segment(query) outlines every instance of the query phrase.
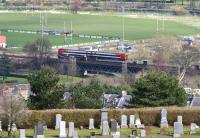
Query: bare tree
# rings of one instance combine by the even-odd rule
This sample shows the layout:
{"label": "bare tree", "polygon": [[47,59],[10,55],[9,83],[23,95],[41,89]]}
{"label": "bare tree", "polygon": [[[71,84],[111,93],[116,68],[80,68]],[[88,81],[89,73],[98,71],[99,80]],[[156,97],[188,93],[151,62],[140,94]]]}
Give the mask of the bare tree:
{"label": "bare tree", "polygon": [[174,63],[175,63],[179,65],[183,68],[183,70],[179,77],[179,82],[181,82],[181,79],[182,81],[184,77],[186,72],[186,69],[189,68],[192,64],[200,61],[200,53],[199,49],[195,48],[196,47],[192,47],[187,49],[182,49],[178,52],[174,54],[171,58],[171,62]]}
{"label": "bare tree", "polygon": [[21,113],[26,110],[26,105],[25,101],[20,95],[8,94],[6,95],[4,95],[0,97],[0,112],[3,116],[4,115],[6,122],[7,120],[7,125],[9,126],[8,131],[8,138],[12,138],[14,134],[12,131],[12,127],[13,123],[15,123],[18,119],[22,119],[23,117]]}
{"label": "bare tree", "polygon": [[70,9],[75,13],[76,13],[81,9],[84,2],[84,0],[70,0]]}

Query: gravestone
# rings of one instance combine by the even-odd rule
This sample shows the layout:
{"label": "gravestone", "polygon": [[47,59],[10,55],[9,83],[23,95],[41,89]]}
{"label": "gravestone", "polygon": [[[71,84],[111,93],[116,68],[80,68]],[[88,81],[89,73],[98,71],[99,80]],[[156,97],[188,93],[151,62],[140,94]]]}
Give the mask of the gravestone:
{"label": "gravestone", "polygon": [[130,115],[130,121],[129,126],[130,128],[134,128],[135,126],[135,116],[134,115]]}
{"label": "gravestone", "polygon": [[127,116],[126,115],[122,115],[121,118],[121,128],[127,128],[128,127],[127,124]]}
{"label": "gravestone", "polygon": [[35,127],[35,138],[44,138],[44,132],[43,123],[39,122],[38,123]]}
{"label": "gravestone", "polygon": [[145,137],[146,135],[146,131],[143,129],[141,129],[141,137]]}
{"label": "gravestone", "polygon": [[96,138],[96,133],[94,132],[90,132],[90,134],[89,138]]}
{"label": "gravestone", "polygon": [[60,121],[59,126],[59,137],[61,138],[65,138],[67,136],[66,133],[66,122],[64,121]]}
{"label": "gravestone", "polygon": [[112,120],[111,123],[111,135],[117,132],[117,121],[116,120]]}
{"label": "gravestone", "polygon": [[161,120],[160,127],[163,128],[168,128],[167,114],[167,110],[166,109],[162,109],[161,114]]}
{"label": "gravestone", "polygon": [[74,122],[69,122],[69,128],[68,137],[72,137],[73,136],[74,128]]}
{"label": "gravestone", "polygon": [[60,123],[61,120],[62,122],[62,118],[61,114],[56,114],[56,124],[55,129],[59,129]]}
{"label": "gravestone", "polygon": [[130,136],[130,138],[137,138],[138,137],[137,130],[138,129],[134,128],[131,133]]}
{"label": "gravestone", "polygon": [[26,138],[25,133],[25,129],[20,129],[19,132],[19,138]]}
{"label": "gravestone", "polygon": [[136,119],[136,120],[135,124],[137,128],[144,128],[144,126],[145,125],[141,124],[141,121],[139,117]]}
{"label": "gravestone", "polygon": [[106,108],[103,108],[100,110],[101,114],[101,121],[100,128],[102,128],[103,121],[107,121],[108,123],[108,110]]}
{"label": "gravestone", "polygon": [[72,138],[78,138],[78,131],[74,130],[73,135],[72,133]]}
{"label": "gravestone", "polygon": [[102,136],[108,136],[109,134],[109,126],[108,121],[103,121],[102,128]]}
{"label": "gravestone", "polygon": [[13,132],[17,131],[17,128],[15,123],[13,123],[12,126],[12,130]]}
{"label": "gravestone", "polygon": [[174,132],[173,137],[180,137],[182,133],[182,129],[183,127],[182,123],[178,122],[174,122]]}
{"label": "gravestone", "polygon": [[178,122],[181,123],[182,123],[182,116],[178,116],[177,119]]}
{"label": "gravestone", "polygon": [[0,120],[0,133],[2,130],[2,122]]}
{"label": "gravestone", "polygon": [[112,138],[120,138],[120,132],[117,132],[112,134]]}
{"label": "gravestone", "polygon": [[190,126],[190,134],[196,134],[196,129],[199,127],[195,124],[197,123],[191,123]]}
{"label": "gravestone", "polygon": [[94,129],[94,119],[90,118],[92,119],[89,119],[89,129]]}
{"label": "gravestone", "polygon": [[177,122],[181,124],[180,126],[181,132],[182,135],[184,133],[183,130],[182,117],[183,116],[178,116],[177,118]]}
{"label": "gravestone", "polygon": [[45,125],[43,126],[44,130],[48,130],[48,129],[47,125]]}

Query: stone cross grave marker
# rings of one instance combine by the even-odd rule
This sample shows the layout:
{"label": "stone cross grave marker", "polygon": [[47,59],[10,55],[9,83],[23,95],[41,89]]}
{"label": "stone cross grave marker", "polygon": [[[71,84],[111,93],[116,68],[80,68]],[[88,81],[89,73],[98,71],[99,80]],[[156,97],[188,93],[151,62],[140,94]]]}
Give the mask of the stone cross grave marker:
{"label": "stone cross grave marker", "polygon": [[19,138],[26,138],[25,133],[25,129],[20,129],[19,132]]}
{"label": "stone cross grave marker", "polygon": [[161,120],[160,127],[163,128],[168,128],[167,114],[167,110],[166,109],[162,109],[161,114]]}
{"label": "stone cross grave marker", "polygon": [[122,115],[121,118],[121,128],[127,128],[128,127],[127,124],[127,116],[126,115]]}
{"label": "stone cross grave marker", "polygon": [[68,137],[72,137],[73,136],[74,128],[74,122],[69,122],[69,128]]}
{"label": "stone cross grave marker", "polygon": [[103,121],[102,128],[102,136],[108,136],[109,134],[109,126],[108,121]]}
{"label": "stone cross grave marker", "polygon": [[60,128],[59,133],[59,137],[61,138],[65,138],[67,136],[66,133],[66,122],[64,121],[60,121],[59,126],[59,130]]}
{"label": "stone cross grave marker", "polygon": [[89,129],[94,129],[94,120],[95,119],[91,118],[89,120]]}
{"label": "stone cross grave marker", "polygon": [[55,129],[59,129],[60,123],[61,120],[62,122],[62,115],[60,114],[56,114],[56,124]]}
{"label": "stone cross grave marker", "polygon": [[135,126],[135,116],[134,115],[130,115],[130,121],[129,126],[130,128],[134,128]]}

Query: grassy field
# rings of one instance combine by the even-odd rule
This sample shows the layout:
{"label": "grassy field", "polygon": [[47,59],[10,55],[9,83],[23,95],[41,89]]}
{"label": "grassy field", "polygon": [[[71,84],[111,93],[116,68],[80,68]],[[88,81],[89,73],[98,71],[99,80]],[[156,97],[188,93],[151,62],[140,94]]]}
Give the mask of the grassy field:
{"label": "grassy field", "polygon": [[[79,77],[75,77],[63,75],[60,75],[60,83],[66,84],[71,83],[75,83],[81,81],[81,78]],[[5,81],[6,84],[13,83],[17,83],[24,84],[28,83],[28,80],[26,78],[14,77],[7,77]],[[0,84],[1,82],[2,80],[3,82],[3,79],[0,75]]]}
{"label": "grassy field", "polygon": [[[97,15],[69,14],[55,14],[47,13],[47,23],[44,27],[45,29],[56,30],[63,30],[64,22],[65,20],[66,24],[66,30],[70,30],[70,22],[73,21],[73,32],[76,34],[100,35],[122,37],[122,17],[113,16],[109,15],[101,16]],[[125,33],[125,39],[130,40],[143,39],[156,37],[157,33],[157,20],[153,19],[130,18],[124,17]],[[30,14],[20,13],[0,13],[0,29],[12,29],[35,30],[40,30],[41,26],[40,25],[40,14],[34,13],[33,15],[29,13]],[[195,27],[187,25],[173,21],[167,21],[167,19],[164,23],[164,31],[162,31],[162,21],[159,21],[159,30],[160,30],[159,34],[173,36],[180,35],[197,34],[200,32],[200,28]],[[17,46],[23,46],[26,42],[30,42],[35,40],[39,36],[33,35],[21,34],[9,33],[5,33],[9,42],[7,43],[14,44]],[[53,45],[64,44],[64,38],[56,36],[57,37],[51,36],[49,38]],[[77,38],[79,39],[74,39],[74,43],[84,42],[89,41],[99,41],[94,39],[93,40],[89,39],[81,39]]]}
{"label": "grassy field", "polygon": [[[167,129],[167,133],[169,134],[165,135],[160,135],[159,133],[160,129],[155,127],[151,127],[151,134],[146,137],[147,138],[168,138],[172,137],[172,135],[173,129],[171,128]],[[84,138],[88,136],[89,136],[91,131],[95,131],[97,135],[97,138],[111,138],[107,136],[108,137],[104,136],[105,137],[100,136],[101,132],[101,130],[99,129],[92,130],[84,129],[82,130],[78,130],[78,133],[80,137],[84,137]],[[59,133],[59,131],[58,130],[54,130],[48,129],[50,130],[46,130],[44,134],[46,138],[58,137]],[[128,138],[131,133],[131,129],[120,129],[121,138]],[[187,127],[184,131],[185,135],[184,135],[180,138],[199,138],[199,135],[189,135],[189,130]],[[26,137],[33,137],[34,133],[35,132],[31,129],[27,129],[29,130],[26,130]],[[5,131],[2,133],[0,133],[0,135],[2,138],[6,138],[6,134],[7,135]],[[17,131],[16,136],[19,135]],[[198,129],[198,133],[200,132]],[[138,132],[139,134],[139,131]]]}

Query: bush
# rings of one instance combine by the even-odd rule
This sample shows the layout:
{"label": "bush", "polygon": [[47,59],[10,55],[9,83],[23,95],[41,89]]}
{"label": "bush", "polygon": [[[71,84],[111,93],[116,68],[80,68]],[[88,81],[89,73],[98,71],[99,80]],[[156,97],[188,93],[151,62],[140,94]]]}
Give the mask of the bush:
{"label": "bush", "polygon": [[189,13],[188,10],[187,11],[184,7],[178,6],[171,6],[170,9],[175,12],[176,15],[184,15]]}
{"label": "bush", "polygon": [[144,76],[145,77],[140,78],[136,81],[134,85],[132,85],[132,89],[131,93],[133,97],[131,102],[132,106],[137,107],[151,107],[170,106],[176,105],[179,106],[184,106],[186,103],[186,95],[184,90],[182,86],[181,86],[176,78],[165,73],[166,72],[156,71],[157,70],[149,72]]}
{"label": "bush", "polygon": [[[70,121],[74,121],[75,123],[75,127],[79,127],[81,126],[88,127],[89,122],[89,118],[94,118],[95,120],[95,126],[99,128],[100,120],[100,110],[98,109],[82,109],[66,110],[59,109],[61,110],[53,110],[29,111],[25,114],[27,114],[27,118],[17,123],[18,128],[33,128],[35,124],[39,121],[46,123],[46,125],[50,128],[54,128],[55,126],[55,117],[58,113],[62,114],[62,120],[66,121],[68,125],[69,120]],[[113,118],[117,120],[120,124],[120,118],[122,114],[124,114],[128,116],[132,114],[138,114],[140,117],[143,124],[150,126],[159,126],[160,124],[160,115],[161,109],[160,107],[158,108],[149,108],[127,109],[113,109],[109,110],[109,119]],[[168,114],[167,116],[169,125],[173,125],[174,121],[176,121],[178,115],[182,115],[183,117],[183,124],[185,125],[189,125],[193,122],[198,124],[199,126],[200,124],[200,108],[188,108],[168,107],[167,110]],[[0,121],[1,119],[4,126],[4,128],[6,128],[5,124],[5,120],[0,116]]]}

